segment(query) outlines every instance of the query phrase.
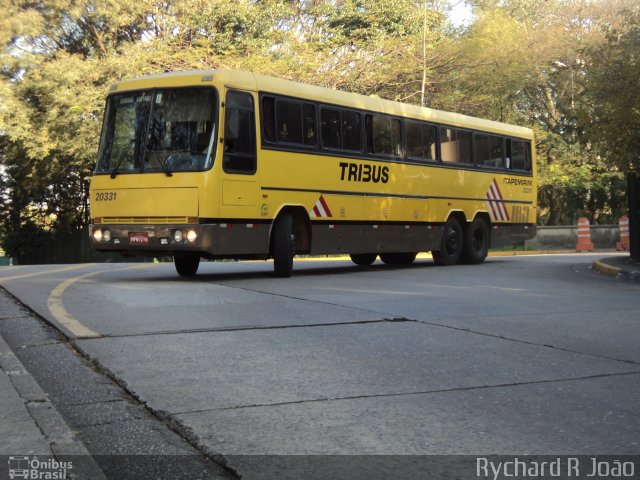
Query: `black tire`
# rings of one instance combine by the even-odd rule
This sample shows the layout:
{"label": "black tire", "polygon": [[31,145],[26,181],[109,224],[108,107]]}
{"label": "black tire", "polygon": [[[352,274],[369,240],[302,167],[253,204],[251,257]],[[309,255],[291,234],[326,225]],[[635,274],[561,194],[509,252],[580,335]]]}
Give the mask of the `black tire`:
{"label": "black tire", "polygon": [[471,264],[479,264],[483,262],[487,256],[490,243],[490,232],[489,227],[484,219],[477,217],[465,227],[464,243],[461,258],[464,263]]}
{"label": "black tire", "polygon": [[439,265],[446,266],[454,265],[459,261],[463,248],[463,231],[460,222],[454,217],[450,217],[445,224],[444,227],[439,251],[433,251],[432,253],[435,263]]}
{"label": "black tire", "polygon": [[374,263],[377,257],[377,253],[365,253],[363,254],[350,254],[351,261],[357,265],[365,267],[369,266]]}
{"label": "black tire", "polygon": [[392,265],[409,265],[413,263],[418,253],[408,252],[404,253],[384,253],[380,254],[380,258],[385,264]]}
{"label": "black tire", "polygon": [[293,219],[290,214],[284,213],[277,218],[273,228],[272,237],[272,254],[274,261],[274,272],[277,277],[285,278],[292,276],[293,266],[293,259],[295,252],[295,241],[293,229]]}
{"label": "black tire", "polygon": [[174,257],[174,263],[177,273],[181,276],[194,276],[197,272],[199,266],[200,260],[200,256],[193,254],[175,254]]}

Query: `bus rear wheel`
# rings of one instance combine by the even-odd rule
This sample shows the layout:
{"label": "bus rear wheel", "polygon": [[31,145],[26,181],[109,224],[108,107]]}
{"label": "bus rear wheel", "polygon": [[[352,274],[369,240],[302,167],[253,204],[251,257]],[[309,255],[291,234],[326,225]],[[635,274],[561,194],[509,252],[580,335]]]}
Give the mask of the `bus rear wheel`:
{"label": "bus rear wheel", "polygon": [[272,254],[274,261],[274,272],[277,277],[285,278],[292,276],[293,266],[293,259],[295,252],[295,240],[293,228],[293,217],[288,213],[284,213],[277,218],[273,228],[272,239]]}
{"label": "bus rear wheel", "polygon": [[362,254],[350,254],[350,258],[354,264],[365,267],[370,265],[374,263],[377,257],[377,253],[366,253]]}
{"label": "bus rear wheel", "polygon": [[380,258],[385,264],[392,265],[409,265],[413,263],[418,253],[408,252],[404,253],[386,253],[380,254]]}
{"label": "bus rear wheel", "polygon": [[197,272],[199,266],[200,260],[200,256],[193,254],[175,254],[174,257],[174,263],[177,273],[181,276],[194,276]]}
{"label": "bus rear wheel", "polygon": [[456,264],[460,258],[463,247],[463,231],[460,222],[454,217],[450,217],[445,224],[444,227],[440,245],[440,251],[432,251],[433,259],[437,265],[448,266]]}
{"label": "bus rear wheel", "polygon": [[479,264],[483,262],[487,256],[490,242],[490,237],[489,228],[485,220],[477,216],[472,222],[467,225],[464,238],[464,244],[462,254],[462,262],[469,264]]}

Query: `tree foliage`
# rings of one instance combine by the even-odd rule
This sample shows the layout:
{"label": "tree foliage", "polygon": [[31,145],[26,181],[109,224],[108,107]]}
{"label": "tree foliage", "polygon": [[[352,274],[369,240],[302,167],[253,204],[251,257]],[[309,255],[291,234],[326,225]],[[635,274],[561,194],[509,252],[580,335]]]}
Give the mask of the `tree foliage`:
{"label": "tree foliage", "polygon": [[[606,33],[615,25],[622,25],[620,15],[625,16],[630,24],[638,24],[627,13],[633,3],[625,0],[606,2],[561,1],[527,2],[516,0],[483,0],[476,3],[478,19],[471,27],[461,46],[471,56],[461,72],[460,94],[466,101],[467,111],[491,118],[532,126],[537,132],[538,167],[540,174],[540,222],[573,224],[581,216],[587,216],[594,222],[614,222],[625,210],[623,174],[633,163],[622,161],[621,155],[613,155],[612,146],[621,146],[617,132],[602,129],[602,117],[596,113],[610,108],[617,95],[608,98],[611,71],[603,73],[603,63],[595,58],[596,51],[605,56],[611,49]],[[599,92],[593,77],[602,72]],[[625,130],[625,141],[635,138],[631,131]],[[621,84],[632,87],[633,82],[621,80]],[[629,151],[626,144],[621,150]]]}
{"label": "tree foliage", "polygon": [[640,4],[621,8],[603,28],[606,40],[592,46],[589,52],[589,65],[585,80],[592,105],[592,127],[588,133],[599,148],[599,152],[603,157],[611,158],[613,164],[624,170],[640,170],[640,164],[640,79]]}
{"label": "tree foliage", "polygon": [[126,2],[122,0],[0,0],[0,243],[14,256],[41,237],[82,227],[87,221],[87,186],[97,150],[105,93],[110,83],[126,77],[175,70],[216,68],[245,70],[529,126],[536,130],[540,177],[541,222],[572,223],[578,216],[587,215],[594,221],[610,221],[623,212],[622,173],[639,167],[640,91],[640,9],[633,0],[469,0],[476,16],[470,25],[456,28],[447,21],[447,2],[436,0],[179,0]]}

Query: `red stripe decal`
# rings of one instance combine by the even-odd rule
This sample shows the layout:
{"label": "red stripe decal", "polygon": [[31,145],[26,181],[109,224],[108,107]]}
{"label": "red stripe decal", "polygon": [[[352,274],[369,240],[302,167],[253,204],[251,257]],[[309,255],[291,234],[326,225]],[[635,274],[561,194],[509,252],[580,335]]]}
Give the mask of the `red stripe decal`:
{"label": "red stripe decal", "polygon": [[321,204],[328,217],[332,217],[333,216],[323,196],[321,195],[319,199],[319,201]]}

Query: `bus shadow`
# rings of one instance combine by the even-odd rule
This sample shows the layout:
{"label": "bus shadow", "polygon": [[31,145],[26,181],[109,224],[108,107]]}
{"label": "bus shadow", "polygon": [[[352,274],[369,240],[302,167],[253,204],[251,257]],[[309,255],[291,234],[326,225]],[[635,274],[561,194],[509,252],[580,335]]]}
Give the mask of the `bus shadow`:
{"label": "bus shadow", "polygon": [[[180,280],[188,282],[205,282],[218,281],[262,279],[280,282],[298,281],[302,278],[335,275],[351,275],[359,273],[384,273],[385,271],[410,270],[432,268],[437,266],[430,260],[418,261],[412,264],[404,266],[386,265],[381,263],[377,263],[368,267],[364,267],[344,264],[340,265],[332,265],[328,261],[326,265],[305,266],[304,262],[294,263],[294,268],[292,276],[288,278],[279,278],[274,275],[272,269],[264,270],[247,271],[237,272],[208,272],[204,271],[192,277],[181,277]],[[171,281],[177,278],[172,276]]]}
{"label": "bus shadow", "polygon": [[[448,272],[454,269],[475,268],[479,266],[462,264],[453,266],[441,267],[437,265],[430,258],[416,260],[412,265],[387,265],[378,260],[375,264],[368,267],[358,266],[347,261],[323,260],[295,260],[292,277],[280,278],[274,275],[272,262],[204,262],[200,264],[199,273],[191,277],[180,277],[174,269],[172,264],[166,263],[166,268],[161,271],[148,272],[140,276],[123,278],[122,277],[102,279],[105,283],[125,281],[130,284],[139,284],[179,282],[184,283],[220,283],[230,281],[241,281],[260,280],[272,282],[291,282],[302,281],[307,278],[338,275],[343,276],[361,274],[370,274],[382,280],[385,272],[428,270],[436,268],[439,272],[441,268]],[[505,263],[502,257],[495,257],[482,264],[496,266]],[[218,268],[224,271],[212,271]]]}
{"label": "bus shadow", "polygon": [[[360,273],[382,274],[389,271],[428,269],[438,267],[430,259],[418,260],[412,264],[404,266],[388,265],[378,262],[371,266],[365,267],[343,263],[337,266],[335,261],[327,261],[322,265],[323,260],[312,261],[318,265],[307,266],[308,261],[294,261],[294,268],[292,276],[287,278],[279,278],[274,275],[271,262],[254,270],[244,269],[230,271],[227,266],[224,271],[211,271],[210,265],[217,265],[224,266],[224,263],[212,262],[201,263],[199,273],[191,277],[181,277],[176,273],[167,274],[163,272],[161,275],[127,280],[131,282],[149,283],[154,282],[173,282],[178,281],[188,283],[205,283],[244,280],[262,280],[274,282],[294,282],[307,277],[314,277],[336,275],[352,275]],[[242,262],[238,262],[230,265],[238,265]]]}

